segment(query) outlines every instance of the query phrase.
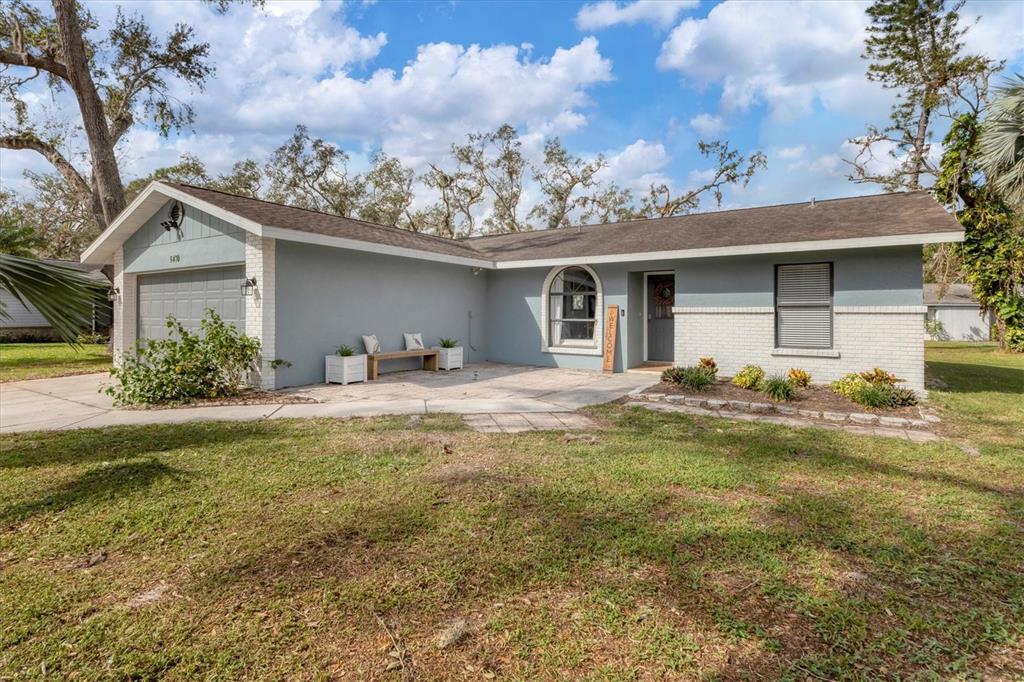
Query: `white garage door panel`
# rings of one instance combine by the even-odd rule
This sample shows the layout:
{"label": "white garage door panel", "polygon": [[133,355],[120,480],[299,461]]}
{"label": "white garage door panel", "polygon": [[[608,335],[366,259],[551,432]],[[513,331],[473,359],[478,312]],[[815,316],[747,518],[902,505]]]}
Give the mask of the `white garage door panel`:
{"label": "white garage door panel", "polygon": [[166,317],[173,314],[187,329],[198,330],[206,309],[213,309],[227,322],[233,323],[241,332],[245,329],[240,285],[244,281],[244,266],[171,272],[138,276],[139,338],[162,339],[167,337]]}

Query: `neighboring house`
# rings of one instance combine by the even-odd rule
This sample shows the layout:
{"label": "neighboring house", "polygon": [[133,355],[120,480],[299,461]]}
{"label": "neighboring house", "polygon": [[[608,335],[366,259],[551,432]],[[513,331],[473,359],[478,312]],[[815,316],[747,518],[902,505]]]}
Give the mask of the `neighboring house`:
{"label": "neighboring house", "polygon": [[[0,339],[23,340],[56,340],[60,337],[41,313],[32,304],[24,305],[4,288],[0,288],[0,302],[10,319],[0,316]],[[109,281],[100,271],[100,266],[84,265],[76,261],[45,259],[45,262],[78,270],[88,279],[108,285]],[[111,323],[111,304],[105,301],[95,306],[90,326],[86,331],[106,332]]]}
{"label": "neighboring house", "polygon": [[[654,360],[689,365],[702,356],[715,356],[725,376],[752,362],[773,373],[803,366],[820,382],[879,365],[905,378],[912,388],[924,390],[921,244],[963,240],[963,228],[925,192],[899,193],[515,234],[486,236],[456,241],[179,184],[154,183],[144,190],[83,254],[83,263],[97,266],[113,262],[115,274],[115,354],[131,349],[137,338],[161,336],[169,312],[193,327],[210,307],[263,342],[260,384],[268,388],[323,382],[323,357],[342,343],[361,348],[360,335],[377,334],[384,350],[400,349],[404,332],[422,332],[428,346],[441,337],[456,337],[464,344],[468,360],[601,370],[605,319],[609,304],[620,308],[613,370],[619,372]],[[253,295],[241,295],[247,278]],[[292,363],[274,369],[274,358]]]}
{"label": "neighboring house", "polygon": [[943,295],[939,296],[941,287],[937,284],[925,284],[923,288],[923,296],[927,311],[926,316],[929,334],[934,340],[957,340],[986,341],[990,340],[990,332],[993,321],[991,313],[984,313],[978,301],[974,298],[970,286],[965,284],[956,284],[948,285]]}

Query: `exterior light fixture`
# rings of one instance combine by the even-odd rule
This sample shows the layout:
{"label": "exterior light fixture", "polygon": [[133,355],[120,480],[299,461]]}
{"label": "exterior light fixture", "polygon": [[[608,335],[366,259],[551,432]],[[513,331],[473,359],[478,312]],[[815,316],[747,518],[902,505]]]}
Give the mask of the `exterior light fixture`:
{"label": "exterior light fixture", "polygon": [[113,287],[108,291],[107,300],[113,302],[117,301],[120,297],[120,293],[118,287]]}
{"label": "exterior light fixture", "polygon": [[257,281],[255,277],[251,277],[244,280],[240,287],[242,297],[243,296],[252,296],[257,285]]}

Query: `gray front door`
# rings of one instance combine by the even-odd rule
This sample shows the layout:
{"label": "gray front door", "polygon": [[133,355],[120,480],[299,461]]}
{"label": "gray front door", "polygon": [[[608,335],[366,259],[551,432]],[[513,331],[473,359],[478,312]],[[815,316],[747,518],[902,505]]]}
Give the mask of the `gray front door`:
{"label": "gray front door", "polygon": [[157,339],[167,338],[166,318],[171,314],[188,329],[196,331],[207,309],[213,309],[227,322],[233,323],[240,331],[245,332],[244,310],[240,288],[244,278],[244,266],[238,266],[168,272],[138,276],[138,338]]}
{"label": "gray front door", "polygon": [[647,361],[672,361],[674,357],[673,347],[674,333],[674,322],[672,310],[674,299],[674,275],[670,274],[648,275],[647,283]]}

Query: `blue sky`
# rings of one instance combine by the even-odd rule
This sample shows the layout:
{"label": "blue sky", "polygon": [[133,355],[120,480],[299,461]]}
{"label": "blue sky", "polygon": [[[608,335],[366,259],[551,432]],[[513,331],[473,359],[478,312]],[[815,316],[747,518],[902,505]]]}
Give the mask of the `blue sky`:
{"label": "blue sky", "polygon": [[[725,138],[742,151],[764,150],[770,163],[747,190],[727,193],[726,206],[745,206],[876,192],[876,187],[849,184],[843,159],[851,154],[844,141],[863,132],[867,123],[884,124],[893,95],[866,81],[861,58],[865,3],[859,2],[682,2],[486,2],[399,3],[269,2],[265,12],[242,7],[221,18],[199,3],[125,3],[129,10],[142,12],[159,31],[180,20],[195,25],[200,38],[209,42],[219,72],[204,93],[175,92],[197,108],[195,128],[165,140],[143,125],[132,131],[120,156],[128,177],[174,162],[182,152],[195,152],[217,172],[246,156],[262,156],[281,143],[298,122],[349,151],[356,171],[378,147],[417,167],[442,158],[449,144],[470,130],[492,129],[506,120],[520,128],[528,153],[539,156],[544,135],[559,135],[571,150],[586,157],[601,152],[611,161],[605,177],[640,190],[652,181],[666,182],[679,191],[695,184],[710,166],[696,154],[696,139]],[[969,49],[1008,62],[1008,70],[1024,71],[1024,2],[972,2],[961,13],[972,28],[966,40]],[[23,169],[46,170],[42,160],[20,152],[4,154],[0,168],[4,184],[23,189]],[[32,105],[52,116],[67,116],[72,102],[38,91]],[[114,13],[114,3],[89,5],[103,23]]]}

